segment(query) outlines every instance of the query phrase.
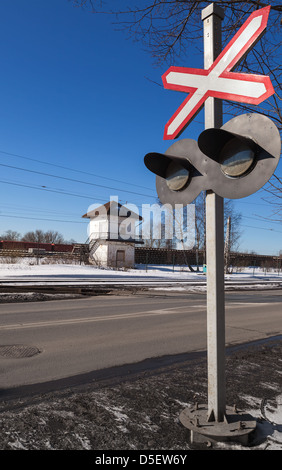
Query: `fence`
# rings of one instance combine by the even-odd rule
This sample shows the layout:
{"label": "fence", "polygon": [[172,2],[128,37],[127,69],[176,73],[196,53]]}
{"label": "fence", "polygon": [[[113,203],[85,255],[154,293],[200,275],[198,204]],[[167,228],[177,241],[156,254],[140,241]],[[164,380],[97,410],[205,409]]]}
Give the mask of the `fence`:
{"label": "fence", "polygon": [[[135,247],[135,264],[178,265],[196,266],[205,264],[205,252],[202,250],[198,251],[194,250],[186,250],[186,251],[161,248],[157,248]],[[251,266],[267,268],[281,268],[282,264],[282,258],[276,256],[241,253],[231,253],[229,258],[230,260],[230,266],[245,267]]]}
{"label": "fence", "polygon": [[[202,250],[198,251],[194,250],[180,250],[161,248],[152,248],[135,246],[135,264],[173,265],[198,266],[205,264],[205,252]],[[0,248],[0,257],[9,258],[31,257],[76,260],[87,264],[89,251],[87,244],[64,245],[60,246],[58,243],[53,251],[48,251],[42,252],[43,247],[40,245],[40,252],[36,254],[36,248],[30,251],[30,246],[25,246],[25,249],[20,249],[19,245],[12,245]],[[243,253],[230,253],[229,259],[230,259],[229,265],[239,267],[255,266],[256,267],[281,269],[282,265],[282,257]]]}

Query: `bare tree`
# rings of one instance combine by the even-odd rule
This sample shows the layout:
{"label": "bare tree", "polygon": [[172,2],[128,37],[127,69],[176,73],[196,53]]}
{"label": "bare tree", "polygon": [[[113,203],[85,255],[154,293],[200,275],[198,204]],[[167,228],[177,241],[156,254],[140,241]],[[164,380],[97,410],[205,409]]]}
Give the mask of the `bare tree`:
{"label": "bare tree", "polygon": [[30,231],[25,234],[22,238],[22,241],[30,242],[43,243],[44,243],[44,232],[41,230],[37,230],[33,231]]}
{"label": "bare tree", "polygon": [[[239,246],[242,231],[240,226],[242,217],[241,213],[235,210],[233,200],[224,199],[224,226],[226,231],[228,217],[232,221],[230,228],[230,251],[237,251]],[[196,199],[194,202],[195,204],[195,223],[196,227],[195,242],[195,247],[197,251],[203,250],[204,252],[206,249],[206,239],[205,235],[206,231],[206,215],[205,196],[205,192],[202,192]]]}
{"label": "bare tree", "polygon": [[274,174],[271,179],[268,181],[267,185],[263,188],[266,195],[263,196],[263,200],[269,203],[272,207],[272,215],[265,220],[277,222],[282,222],[282,178]]}
{"label": "bare tree", "polygon": [[[102,1],[104,0],[68,0],[72,2],[74,6],[79,7],[86,8],[92,11],[93,12],[97,12],[99,8],[101,8],[104,2]],[[97,6],[98,4],[98,8]]]}
{"label": "bare tree", "polygon": [[[68,0],[77,6],[87,8],[96,13],[103,13],[112,14],[115,19],[115,24],[124,29],[132,40],[141,42],[150,53],[157,64],[164,63],[178,65],[177,60],[181,59],[180,65],[193,66],[194,57],[195,53],[203,54],[201,10],[211,3],[211,1],[193,0],[142,0],[134,2],[137,6],[132,6],[132,2],[128,0],[128,8],[122,11],[117,7],[114,11],[107,7],[108,3],[102,0]],[[282,81],[281,77],[282,63],[281,59],[282,53],[281,26],[282,3],[276,0],[228,0],[216,1],[224,10],[225,15],[222,24],[222,41],[224,47],[254,10],[271,5],[271,9],[265,34],[235,68],[240,72],[269,75],[276,93],[256,107],[244,103],[228,102],[223,103],[224,113],[232,117],[240,112],[256,112],[266,115],[274,121],[281,133],[282,129],[282,114],[281,110],[282,90]],[[282,177],[276,176],[268,186],[267,191],[274,199],[279,208],[281,217],[282,205]]]}
{"label": "bare tree", "polygon": [[4,234],[0,236],[1,241],[2,240],[13,241],[19,241],[21,238],[21,234],[19,232],[11,230],[7,230]]}
{"label": "bare tree", "polygon": [[[164,63],[175,64],[180,57],[182,66],[184,61],[190,67],[194,53],[203,53],[201,10],[212,2],[199,0],[144,0],[136,1],[137,6],[132,7],[132,2],[128,1],[128,8],[122,11],[117,8],[113,10],[107,9],[107,2],[100,0],[70,0],[75,6],[87,7],[94,12],[105,12],[116,17],[115,23],[125,30],[130,38],[136,41],[140,41],[153,57],[156,63]],[[224,9],[225,15],[222,25],[223,46],[228,43],[234,34],[254,10],[271,5],[271,10],[265,35],[247,55],[237,67],[237,70],[249,73],[258,73],[270,76],[275,90],[275,95],[255,108],[241,103],[227,104],[226,113],[235,114],[237,107],[241,110],[259,112],[265,114],[274,119],[280,130],[282,129],[282,116],[280,106],[281,98],[281,54],[282,50],[281,37],[281,22],[282,4],[275,0],[268,1],[252,0],[222,0],[217,3]]]}
{"label": "bare tree", "polygon": [[45,244],[46,243],[53,243],[60,244],[64,243],[64,239],[62,235],[59,232],[50,230],[44,233]]}
{"label": "bare tree", "polygon": [[[157,248],[167,248],[190,249],[195,248],[198,257],[200,251],[206,252],[206,214],[205,193],[203,190],[193,203],[195,209],[193,213],[186,208],[176,210],[169,205],[162,206],[160,201],[153,207],[157,210],[154,212],[155,217],[154,226],[156,231],[152,230],[152,220],[147,221],[144,225],[143,230],[143,237],[145,242],[145,246]],[[241,213],[235,210],[233,200],[224,199],[224,225],[226,230],[228,217],[232,220],[230,231],[230,251],[238,251],[241,234],[241,221],[242,217]],[[189,239],[184,240],[188,233]],[[164,208],[162,213],[160,207]],[[154,236],[156,232],[158,236]]]}
{"label": "bare tree", "polygon": [[165,248],[169,249],[173,247],[173,216],[172,211],[169,206],[164,205],[164,207],[159,200],[155,204],[151,206],[149,215],[147,213],[147,220],[143,223],[142,230],[142,237],[144,241],[144,245],[147,247],[156,248]]}
{"label": "bare tree", "polygon": [[228,219],[230,219],[230,251],[236,252],[239,248],[241,233],[242,235],[241,223],[242,217],[241,213],[235,210],[233,200],[228,200],[224,199],[224,219],[225,229],[226,231],[227,223]]}
{"label": "bare tree", "polygon": [[55,243],[59,244],[64,242],[63,236],[59,233],[55,231],[51,231],[43,232],[43,231],[38,229],[38,230],[28,232],[22,237],[22,241],[40,243]]}

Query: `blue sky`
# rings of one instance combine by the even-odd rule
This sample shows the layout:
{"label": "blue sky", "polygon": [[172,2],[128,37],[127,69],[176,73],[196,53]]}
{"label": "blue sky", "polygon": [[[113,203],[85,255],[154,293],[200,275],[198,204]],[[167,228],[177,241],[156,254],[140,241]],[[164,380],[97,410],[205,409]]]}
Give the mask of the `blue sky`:
{"label": "blue sky", "polygon": [[[67,0],[12,0],[0,0],[0,54],[1,58],[0,117],[0,196],[0,235],[10,229],[22,233],[38,229],[60,231],[66,240],[72,239],[84,243],[87,238],[87,222],[81,217],[92,203],[105,203],[116,195],[121,203],[127,202],[138,206],[156,203],[155,176],[146,169],[143,162],[144,154],[153,151],[163,152],[172,144],[163,140],[164,126],[183,100],[184,94],[162,89],[161,76],[168,68],[167,64],[157,67],[148,53],[138,43],[127,40],[124,32],[116,30],[111,16],[97,15],[72,6]],[[266,194],[260,193],[234,202],[235,209],[242,213],[242,233],[240,249],[275,255],[282,249],[281,224],[266,222],[260,218],[271,216],[272,207],[260,198]],[[205,127],[201,112],[180,137],[196,138]],[[203,67],[201,56],[196,54],[192,63],[174,63],[180,66]],[[277,173],[281,175],[281,161]]]}

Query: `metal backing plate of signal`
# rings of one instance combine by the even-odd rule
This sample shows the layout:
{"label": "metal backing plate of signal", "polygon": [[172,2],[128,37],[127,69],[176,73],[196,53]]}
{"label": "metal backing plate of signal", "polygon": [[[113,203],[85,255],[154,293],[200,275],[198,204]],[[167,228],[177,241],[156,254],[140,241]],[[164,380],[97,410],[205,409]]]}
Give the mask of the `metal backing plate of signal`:
{"label": "metal backing plate of signal", "polygon": [[177,141],[169,147],[165,154],[155,153],[150,153],[145,156],[145,163],[148,169],[157,175],[156,180],[156,188],[160,201],[164,204],[188,204],[194,201],[201,191],[211,190],[223,198],[238,199],[251,195],[263,187],[272,176],[278,164],[281,150],[281,141],[279,132],[276,126],[268,117],[258,114],[245,114],[232,119],[219,129],[215,128],[208,129],[202,132],[197,141],[190,139],[184,139]]}
{"label": "metal backing plate of signal", "polygon": [[[203,189],[207,189],[207,180],[205,172],[205,164],[208,159],[200,150],[196,141],[191,139],[182,139],[171,145],[164,155],[160,154],[149,154],[148,163],[152,164],[150,156],[155,155],[155,160],[157,164],[154,169],[157,175],[156,180],[156,187],[159,198],[162,203],[174,205],[179,204],[189,204],[198,196]],[[179,163],[188,170],[189,175],[185,184],[181,189],[176,191],[171,189],[172,185],[170,185],[166,177],[166,161],[177,162]],[[195,165],[195,160],[197,163],[197,168]],[[151,167],[147,167],[152,171]],[[165,169],[164,173],[161,172]]]}
{"label": "metal backing plate of signal", "polygon": [[272,176],[278,164],[281,151],[281,141],[279,131],[272,121],[268,117],[258,114],[246,114],[233,118],[220,128],[223,131],[227,131],[233,134],[244,137],[255,144],[256,150],[253,164],[251,165],[246,173],[238,177],[229,177],[224,174],[224,179],[220,178],[222,184],[218,185],[212,189],[220,196],[232,199],[240,198],[248,196],[254,193],[263,187]]}

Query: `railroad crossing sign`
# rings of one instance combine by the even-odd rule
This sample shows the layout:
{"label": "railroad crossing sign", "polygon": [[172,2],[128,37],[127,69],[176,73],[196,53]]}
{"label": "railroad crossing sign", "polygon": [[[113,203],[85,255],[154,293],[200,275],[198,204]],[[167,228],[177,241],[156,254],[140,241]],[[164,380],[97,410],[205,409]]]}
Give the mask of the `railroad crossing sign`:
{"label": "railroad crossing sign", "polygon": [[206,249],[207,271],[207,354],[208,376],[208,404],[193,408],[188,407],[180,414],[180,421],[193,433],[211,437],[216,440],[238,440],[246,442],[249,434],[254,430],[256,423],[251,417],[241,413],[235,435],[232,425],[239,420],[237,411],[227,410],[225,391],[225,324],[224,269],[224,197],[237,199],[251,194],[264,185],[273,173],[279,161],[281,150],[281,141],[279,131],[272,121],[265,116],[257,114],[249,114],[237,116],[222,126],[222,109],[214,99],[206,101],[210,97],[254,104],[258,104],[273,94],[274,90],[269,77],[250,74],[236,73],[230,72],[262,35],[266,27],[271,6],[263,8],[252,13],[230,42],[215,60],[221,41],[221,21],[225,15],[223,11],[217,2],[209,5],[201,12],[204,28],[204,70],[188,68],[172,67],[162,76],[165,88],[186,92],[188,96],[166,125],[164,139],[176,139],[205,103],[205,129],[199,136],[197,141],[190,139],[176,140],[164,154],[154,153],[147,154],[144,161],[148,169],[156,174],[156,187],[160,201],[164,204],[188,204],[194,201],[201,190],[206,191]]}
{"label": "railroad crossing sign", "polygon": [[267,24],[269,13],[271,7],[267,6],[252,13],[234,37],[228,44],[213,63],[209,69],[200,69],[171,66],[162,77],[164,88],[189,93],[188,97],[184,101],[165,126],[164,139],[168,140],[177,138],[202,108],[206,99],[212,97],[257,105],[275,93],[270,78],[267,76],[241,73],[235,73],[231,71],[254,45],[264,32]]}

